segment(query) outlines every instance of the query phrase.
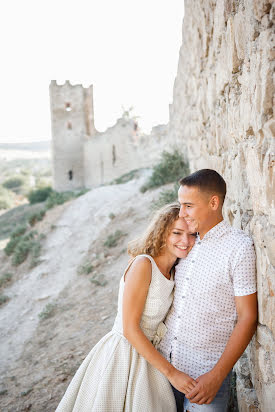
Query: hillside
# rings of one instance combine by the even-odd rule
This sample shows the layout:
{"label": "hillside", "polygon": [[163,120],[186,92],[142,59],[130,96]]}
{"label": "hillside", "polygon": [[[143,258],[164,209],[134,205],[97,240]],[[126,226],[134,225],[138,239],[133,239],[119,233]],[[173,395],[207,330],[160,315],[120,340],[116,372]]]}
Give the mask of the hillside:
{"label": "hillside", "polygon": [[[20,269],[17,281],[4,290],[11,300],[0,308],[0,319],[2,330],[0,342],[1,358],[1,410],[9,412],[20,411],[50,412],[55,409],[76,369],[92,347],[112,326],[116,311],[118,283],[128,259],[126,249],[128,241],[138,235],[146,226],[151,210],[152,202],[163,188],[141,194],[139,190],[149,172],[144,170],[141,177],[124,184],[99,187],[74,200],[48,212],[38,229],[46,235],[41,258],[43,263],[31,270]],[[7,259],[1,251],[0,264],[7,265]],[[114,235],[113,240],[109,236]]]}

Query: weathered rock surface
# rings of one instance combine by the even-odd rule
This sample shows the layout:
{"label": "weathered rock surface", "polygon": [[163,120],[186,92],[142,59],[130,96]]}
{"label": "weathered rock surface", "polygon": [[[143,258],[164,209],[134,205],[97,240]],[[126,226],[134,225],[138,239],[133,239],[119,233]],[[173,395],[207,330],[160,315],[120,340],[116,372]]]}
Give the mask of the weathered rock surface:
{"label": "weathered rock surface", "polygon": [[202,168],[213,168],[223,175],[228,185],[228,193],[224,211],[225,217],[235,226],[251,234],[254,240],[257,256],[258,288],[259,298],[259,325],[258,330],[246,353],[246,357],[240,361],[237,370],[237,379],[239,407],[241,411],[256,411],[269,412],[274,409],[275,395],[275,323],[274,319],[275,305],[274,235],[275,231],[274,184],[274,137],[275,133],[274,100],[275,34],[274,30],[275,4],[272,0],[230,0],[210,1],[186,0],[183,28],[183,40],[179,58],[178,71],[174,86],[174,94],[173,103],[170,107],[170,135],[171,143],[180,145],[185,149],[192,171]]}

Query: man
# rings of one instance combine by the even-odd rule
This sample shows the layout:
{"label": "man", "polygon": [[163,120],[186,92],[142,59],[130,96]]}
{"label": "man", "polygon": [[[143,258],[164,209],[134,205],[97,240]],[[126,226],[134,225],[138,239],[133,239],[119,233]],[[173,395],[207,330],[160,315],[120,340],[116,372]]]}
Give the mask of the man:
{"label": "man", "polygon": [[173,388],[177,404],[178,411],[215,411],[226,412],[229,395],[230,375],[232,368],[243,352],[254,334],[257,322],[257,306],[255,272],[255,254],[252,240],[242,231],[233,228],[223,220],[222,207],[226,193],[226,182],[215,170],[202,169],[181,180],[178,195],[181,206],[180,217],[185,218],[191,232],[198,232],[195,245],[185,260],[181,259],[176,268],[174,301],[165,322],[168,330],[160,345],[160,350],[173,365],[196,380],[197,384],[192,391],[184,395]]}

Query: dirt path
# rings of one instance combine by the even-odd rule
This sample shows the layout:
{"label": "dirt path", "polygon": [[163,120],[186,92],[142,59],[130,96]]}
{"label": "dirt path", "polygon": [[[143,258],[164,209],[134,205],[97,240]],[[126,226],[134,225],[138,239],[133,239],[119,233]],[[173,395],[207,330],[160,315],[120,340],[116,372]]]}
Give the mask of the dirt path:
{"label": "dirt path", "polygon": [[[92,190],[85,195],[73,201],[65,210],[46,240],[42,257],[43,262],[4,292],[11,297],[10,302],[0,309],[1,335],[0,345],[1,357],[1,402],[5,411],[53,411],[73,374],[81,361],[96,342],[111,328],[116,310],[118,281],[128,259],[125,249],[128,241],[137,235],[145,227],[150,210],[150,204],[159,191],[141,194],[138,189],[143,183],[145,176],[138,180],[134,180],[123,185],[107,186]],[[89,280],[90,275],[77,275],[77,268],[87,260],[95,263],[97,275],[102,275],[107,282],[105,286],[96,285]],[[109,234],[119,229],[126,234],[116,247],[111,249],[104,248],[103,244]],[[47,303],[54,303],[55,307],[52,317],[43,321],[39,320],[39,315]]]}

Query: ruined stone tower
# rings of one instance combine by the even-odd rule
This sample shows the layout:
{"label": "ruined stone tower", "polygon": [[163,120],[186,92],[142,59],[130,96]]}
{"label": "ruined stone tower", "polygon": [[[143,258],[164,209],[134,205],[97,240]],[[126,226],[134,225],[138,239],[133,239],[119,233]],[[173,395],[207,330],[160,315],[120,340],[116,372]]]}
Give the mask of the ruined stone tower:
{"label": "ruined stone tower", "polygon": [[92,86],[85,88],[81,85],[71,85],[68,80],[62,85],[58,85],[55,81],[51,81],[50,88],[51,113],[52,127],[52,149],[53,165],[54,189],[60,191],[73,190],[85,187],[84,152],[84,143],[95,134],[93,103],[93,90]]}

